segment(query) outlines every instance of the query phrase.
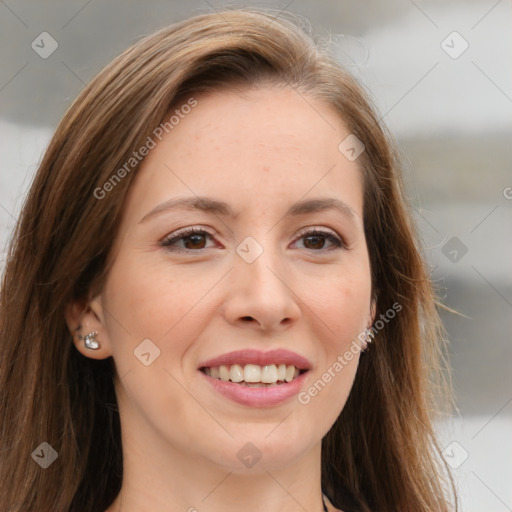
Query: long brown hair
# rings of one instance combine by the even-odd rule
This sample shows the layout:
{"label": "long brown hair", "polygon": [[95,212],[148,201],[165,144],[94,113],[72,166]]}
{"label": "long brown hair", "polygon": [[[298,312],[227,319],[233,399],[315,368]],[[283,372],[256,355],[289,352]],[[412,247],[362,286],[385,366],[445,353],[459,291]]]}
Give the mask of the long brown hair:
{"label": "long brown hair", "polygon": [[[404,195],[398,157],[386,131],[363,89],[294,22],[265,12],[249,10],[230,10],[201,15],[160,30],[136,43],[101,71],[74,101],[56,130],[33,182],[12,239],[2,283],[0,321],[0,506],[3,511],[101,511],[110,505],[121,487],[122,463],[119,416],[114,388],[112,359],[97,361],[82,356],[74,347],[63,313],[72,300],[86,299],[101,288],[128,189],[136,173],[136,166],[109,188],[108,197],[98,199],[98,192],[146,141],[178,98],[205,90],[214,90],[234,84],[249,87],[262,83],[288,85],[304,96],[321,100],[335,108],[350,131],[364,143],[365,150],[358,160],[364,176],[364,224],[368,246],[377,319],[397,302],[403,307],[393,320],[386,323],[362,358],[348,402],[322,444],[322,487],[337,508],[353,506],[360,511],[449,511],[449,473],[441,459],[432,424],[435,394],[432,372],[440,367],[443,333],[436,310],[436,301]],[[57,461],[44,470],[30,456],[43,441],[49,443],[59,455]]]}

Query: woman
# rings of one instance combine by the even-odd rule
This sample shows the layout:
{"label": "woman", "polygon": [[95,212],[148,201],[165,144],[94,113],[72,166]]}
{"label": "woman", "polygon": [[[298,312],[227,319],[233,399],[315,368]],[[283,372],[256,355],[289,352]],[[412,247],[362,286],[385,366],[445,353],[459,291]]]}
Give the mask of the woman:
{"label": "woman", "polygon": [[138,42],[107,66],[79,95],[56,131],[35,178],[12,241],[2,287],[0,504],[8,511],[278,511],[451,511],[444,487],[450,476],[442,463],[432,426],[433,400],[432,369],[439,365],[441,331],[433,294],[403,194],[400,171],[387,134],[359,85],[293,23],[263,12],[234,10],[198,16],[164,29]]}

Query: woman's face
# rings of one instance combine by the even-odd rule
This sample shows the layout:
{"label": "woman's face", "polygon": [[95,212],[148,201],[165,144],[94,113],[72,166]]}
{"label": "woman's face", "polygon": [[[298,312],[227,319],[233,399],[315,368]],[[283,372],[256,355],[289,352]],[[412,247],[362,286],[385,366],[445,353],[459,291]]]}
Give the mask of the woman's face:
{"label": "woman's face", "polygon": [[126,201],[119,235],[115,242],[115,259],[96,307],[101,308],[98,340],[114,359],[117,373],[116,384],[124,438],[156,456],[170,452],[239,471],[258,470],[283,467],[319,450],[321,441],[345,405],[358,365],[357,337],[370,323],[371,288],[369,261],[363,227],[362,171],[337,148],[350,133],[334,111],[326,105],[286,87],[259,87],[243,93],[231,91],[197,94],[195,107],[181,109],[165,135],[144,159]]}

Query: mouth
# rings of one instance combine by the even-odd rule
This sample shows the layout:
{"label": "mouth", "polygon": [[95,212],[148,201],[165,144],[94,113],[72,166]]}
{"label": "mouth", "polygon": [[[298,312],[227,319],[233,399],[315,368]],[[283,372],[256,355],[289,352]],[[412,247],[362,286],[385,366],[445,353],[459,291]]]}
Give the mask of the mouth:
{"label": "mouth", "polygon": [[247,364],[243,365],[239,364],[214,366],[208,367],[201,367],[200,371],[211,378],[226,382],[232,382],[244,386],[254,388],[270,387],[282,385],[293,381],[309,370],[297,368],[295,365],[280,363],[282,364],[271,364],[267,365]]}
{"label": "mouth", "polygon": [[242,405],[252,407],[273,407],[285,403],[300,392],[306,381],[311,365],[307,359],[291,351],[279,349],[265,352],[250,349],[228,353],[201,363],[198,368],[200,375],[201,373],[213,390],[228,399]]}

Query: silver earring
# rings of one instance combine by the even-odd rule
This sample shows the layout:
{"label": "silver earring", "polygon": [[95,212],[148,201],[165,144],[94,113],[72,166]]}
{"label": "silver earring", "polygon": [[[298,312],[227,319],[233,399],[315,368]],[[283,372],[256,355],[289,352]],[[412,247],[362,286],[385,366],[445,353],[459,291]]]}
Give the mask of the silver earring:
{"label": "silver earring", "polygon": [[84,337],[80,334],[81,328],[82,330],[82,326],[81,324],[76,328],[77,336],[78,340],[83,341],[84,343],[85,348],[92,350],[96,350],[100,348],[99,342],[95,338],[98,333],[95,331],[88,334]]}
{"label": "silver earring", "polygon": [[97,331],[96,333],[95,331],[88,334],[84,337],[84,344],[85,348],[93,350],[95,350],[99,349],[99,343],[96,339]]}
{"label": "silver earring", "polygon": [[369,344],[373,341],[374,335],[374,333],[372,329],[368,329],[368,327],[365,331],[365,339],[363,343],[362,349],[362,353],[363,352],[367,351]]}

